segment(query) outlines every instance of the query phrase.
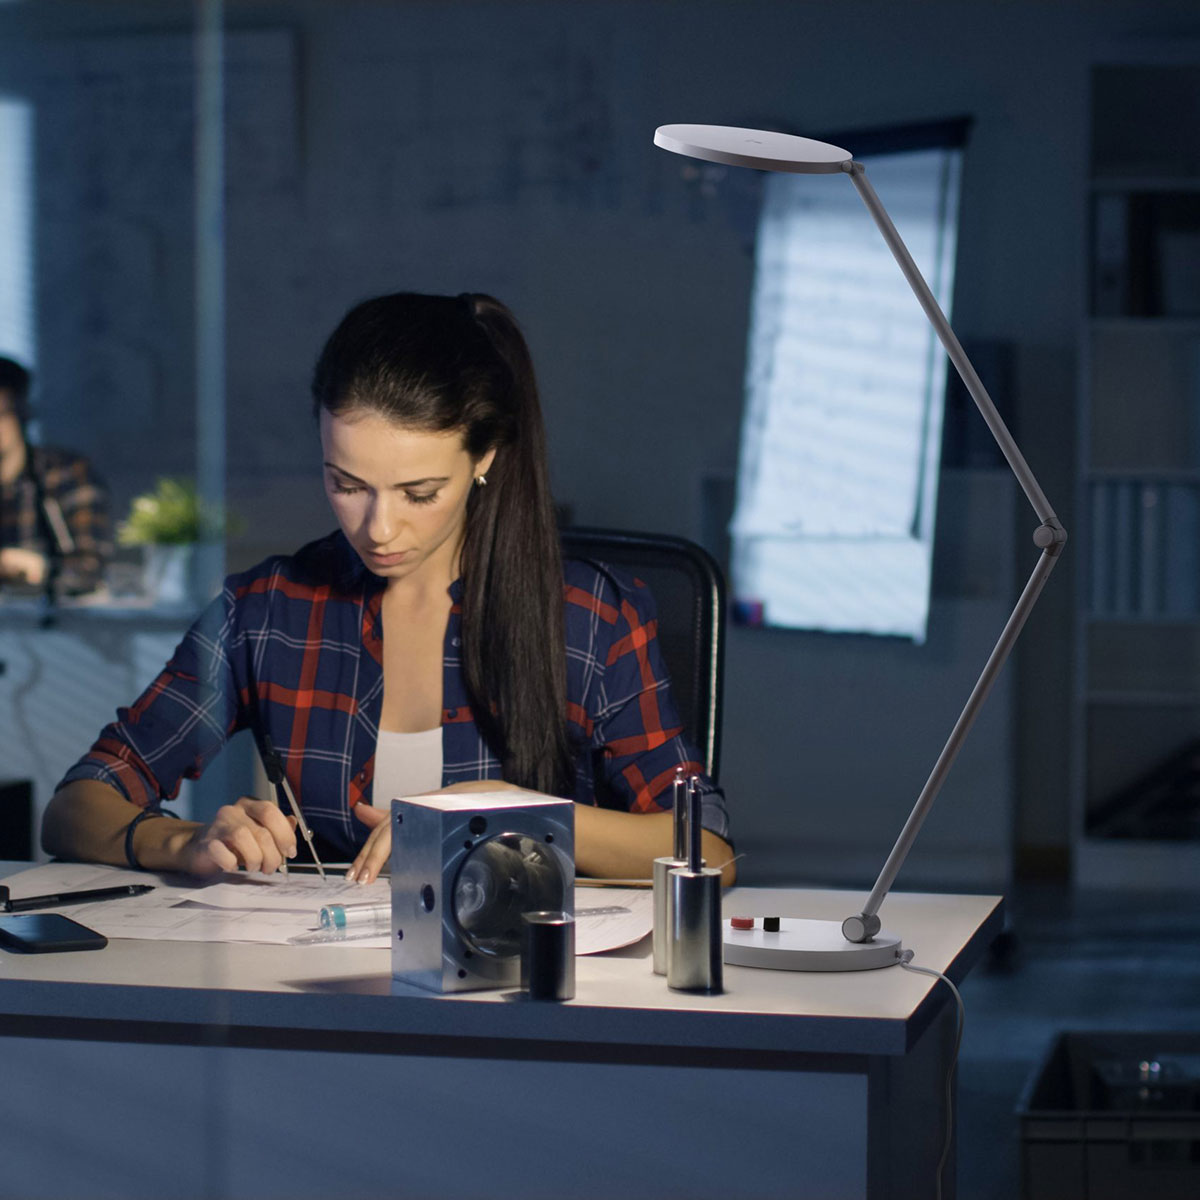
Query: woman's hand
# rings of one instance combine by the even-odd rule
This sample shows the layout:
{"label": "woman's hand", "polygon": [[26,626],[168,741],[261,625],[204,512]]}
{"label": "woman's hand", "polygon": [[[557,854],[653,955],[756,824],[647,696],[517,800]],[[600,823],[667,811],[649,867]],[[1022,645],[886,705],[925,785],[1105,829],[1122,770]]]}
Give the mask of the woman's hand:
{"label": "woman's hand", "polygon": [[391,844],[390,812],[359,802],[353,807],[354,816],[370,829],[370,835],[344,876],[349,881],[366,884],[376,880],[383,865],[390,859]]}
{"label": "woman's hand", "polygon": [[[371,831],[365,843],[346,874],[346,880],[367,884],[377,879],[383,865],[389,861],[391,850],[391,829],[388,811],[359,802],[353,809],[354,815]],[[515,785],[497,779],[464,782],[449,786],[431,794],[509,791],[522,791]]]}
{"label": "woman's hand", "polygon": [[47,559],[38,552],[19,547],[6,547],[0,550],[0,578],[15,580],[35,586],[41,585],[45,580],[47,569]]}
{"label": "woman's hand", "polygon": [[211,823],[192,830],[178,851],[180,869],[197,876],[207,876],[244,867],[248,871],[275,872],[297,852],[294,818],[283,814],[275,803],[243,795],[235,804],[222,806]]}

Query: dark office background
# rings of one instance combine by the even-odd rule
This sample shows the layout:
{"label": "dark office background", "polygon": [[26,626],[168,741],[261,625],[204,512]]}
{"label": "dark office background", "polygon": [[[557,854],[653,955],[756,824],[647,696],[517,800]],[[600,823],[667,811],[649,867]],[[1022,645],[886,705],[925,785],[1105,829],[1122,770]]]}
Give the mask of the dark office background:
{"label": "dark office background", "polygon": [[[306,381],[319,343],[351,302],[384,290],[487,291],[504,298],[523,320],[540,371],[557,495],[577,523],[683,534],[719,550],[736,465],[756,208],[752,179],[697,169],[651,145],[654,127],[671,121],[770,126],[815,134],[967,116],[972,120],[964,167],[953,322],[961,338],[1004,366],[998,396],[1043,487],[1069,530],[1078,526],[1078,397],[1089,310],[1089,176],[1095,172],[1095,64],[1135,59],[1200,64],[1200,12],[1193,0],[1039,0],[445,3],[265,1],[225,4],[223,301],[226,493],[241,523],[225,550],[231,570],[301,543],[331,526],[320,489]],[[35,277],[40,417],[47,438],[89,452],[110,482],[118,514],[159,475],[197,471],[197,329],[213,331],[197,301],[196,205],[205,168],[194,160],[196,26],[203,5],[45,2],[0,4],[0,93],[30,98],[36,111]],[[731,628],[728,646],[723,770],[746,882],[870,884],[1033,561],[1034,518],[1005,473],[958,454],[945,473],[929,643]],[[1067,886],[1084,827],[1077,797],[1079,557],[1072,542],[944,793],[901,885],[1023,891],[1032,922],[1045,886]],[[994,1103],[1011,1111],[1012,1067],[1034,1055],[1041,1024],[981,1049],[1003,1080]],[[1200,112],[1163,103],[1147,142],[1197,142]],[[1055,906],[1046,946],[1068,934]],[[1132,995],[1122,1025],[1145,1017]]]}

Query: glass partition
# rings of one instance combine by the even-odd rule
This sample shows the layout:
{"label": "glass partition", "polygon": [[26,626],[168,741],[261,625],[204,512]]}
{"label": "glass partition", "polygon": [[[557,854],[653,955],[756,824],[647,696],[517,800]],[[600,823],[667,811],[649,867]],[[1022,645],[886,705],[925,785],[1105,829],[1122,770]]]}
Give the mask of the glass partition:
{"label": "glass partition", "polygon": [[[220,513],[224,506],[224,147],[222,6],[167,2],[148,9],[134,4],[19,4],[0,6],[0,354],[30,371],[31,385],[23,401],[24,466],[5,487],[4,541],[49,564],[19,577],[6,570],[0,592],[0,717],[6,745],[4,775],[30,785],[34,829],[57,782],[122,705],[129,705],[159,672],[202,603],[215,592],[224,571],[223,543],[196,527],[196,512]],[[237,753],[199,786],[185,782],[174,808],[183,816],[211,811],[234,785],[253,786]],[[77,569],[88,550],[97,568]]]}

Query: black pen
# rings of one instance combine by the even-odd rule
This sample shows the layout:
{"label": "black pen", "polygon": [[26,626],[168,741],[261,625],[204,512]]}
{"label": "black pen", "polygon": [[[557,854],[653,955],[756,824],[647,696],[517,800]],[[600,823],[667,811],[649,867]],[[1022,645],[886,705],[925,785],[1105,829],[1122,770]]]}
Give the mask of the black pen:
{"label": "black pen", "polygon": [[0,911],[10,913],[85,902],[128,897],[141,895],[153,890],[154,885],[138,884],[102,888],[14,899],[9,898],[7,888],[0,887]]}

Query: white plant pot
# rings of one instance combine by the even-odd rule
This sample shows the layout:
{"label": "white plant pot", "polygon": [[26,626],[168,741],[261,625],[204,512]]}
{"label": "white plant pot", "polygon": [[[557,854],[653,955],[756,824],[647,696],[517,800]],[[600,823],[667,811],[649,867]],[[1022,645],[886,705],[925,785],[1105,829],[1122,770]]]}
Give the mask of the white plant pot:
{"label": "white plant pot", "polygon": [[173,544],[169,545],[148,545],[144,547],[144,579],[146,594],[157,604],[169,606],[181,606],[189,604],[192,599],[193,564],[195,555],[195,544]]}

